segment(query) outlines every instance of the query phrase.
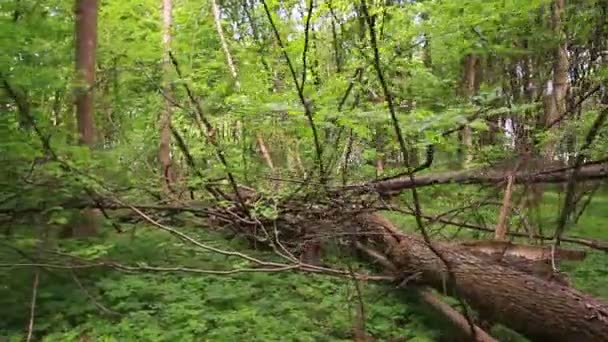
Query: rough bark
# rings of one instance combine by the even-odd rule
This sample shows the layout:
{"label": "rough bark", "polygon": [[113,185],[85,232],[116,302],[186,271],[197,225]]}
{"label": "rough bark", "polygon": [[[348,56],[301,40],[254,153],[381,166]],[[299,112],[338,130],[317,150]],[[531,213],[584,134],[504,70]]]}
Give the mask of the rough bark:
{"label": "rough bark", "polygon": [[[76,75],[75,98],[79,139],[79,143],[92,147],[95,139],[94,110],[93,94],[95,83],[95,63],[97,40],[97,0],[77,0],[75,10],[75,30],[76,34],[75,47]],[[70,228],[68,235],[79,236],[91,236],[97,234],[98,217],[98,213],[90,209],[83,210],[83,221],[78,225]]]}
{"label": "rough bark", "polygon": [[95,60],[97,40],[97,0],[77,0],[76,5],[76,25],[75,29],[76,33],[76,65],[77,83],[75,89],[76,106],[78,127],[81,143],[92,146],[94,142],[94,109],[93,96],[95,80]]}
{"label": "rough bark", "polygon": [[583,260],[586,256],[586,252],[581,250],[568,249],[562,248],[553,248],[553,246],[544,246],[522,245],[513,243],[509,241],[485,241],[483,240],[479,241],[465,242],[460,244],[468,249],[487,254],[500,254],[503,256],[512,256],[524,258],[530,260],[539,261],[543,260],[546,261],[554,258],[564,260]]}
{"label": "rough bark", "polygon": [[[458,328],[462,334],[469,339],[473,338],[470,325],[466,318],[458,311],[442,301],[430,288],[426,287],[415,288],[420,298],[420,299],[444,317],[448,322],[452,323],[454,327]],[[356,243],[355,245],[357,249],[364,253],[369,258],[373,260],[390,272],[394,273],[398,271],[394,264],[381,254],[368,248],[360,243]],[[475,330],[475,342],[496,342],[496,340],[482,329],[476,325],[473,327]]]}
{"label": "rough bark", "polygon": [[160,134],[158,156],[161,167],[161,176],[167,189],[170,189],[171,185],[175,180],[175,174],[172,167],[171,148],[171,129],[170,129],[172,113],[172,105],[170,99],[172,95],[171,89],[168,83],[168,75],[170,68],[170,60],[169,55],[171,44],[172,8],[172,0],[162,0],[162,37],[163,59],[163,72],[165,80],[163,87],[164,107],[159,121]]}
{"label": "rough bark", "polygon": [[488,259],[477,256],[463,249],[438,242],[433,243],[434,248],[446,259],[455,278],[455,284],[447,283],[448,277],[445,265],[420,237],[398,231],[388,220],[373,214],[362,214],[355,219],[357,224],[367,231],[376,233],[377,241],[385,250],[389,260],[401,270],[404,277],[413,274],[419,274],[417,282],[442,290],[446,287],[450,290],[457,289],[460,296],[466,300],[485,319],[502,323],[534,340],[541,341],[605,341],[608,334],[608,304],[570,288],[501,265]]}

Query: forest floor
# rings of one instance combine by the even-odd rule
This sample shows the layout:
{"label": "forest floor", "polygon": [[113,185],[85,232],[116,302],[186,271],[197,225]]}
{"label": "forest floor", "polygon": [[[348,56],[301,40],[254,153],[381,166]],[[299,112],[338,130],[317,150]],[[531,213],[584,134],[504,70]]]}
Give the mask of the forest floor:
{"label": "forest floor", "polygon": [[[44,341],[77,341],[84,336],[100,341],[351,341],[354,316],[358,308],[357,294],[353,280],[290,272],[272,273],[244,273],[228,276],[217,276],[187,273],[126,274],[104,270],[81,272],[41,272],[37,299],[34,330],[46,336]],[[449,341],[453,331],[440,319],[405,289],[397,289],[387,284],[360,282],[363,292],[366,329],[376,340]],[[93,251],[87,243],[68,241],[60,248],[85,257],[104,256],[126,264],[135,263],[142,265],[176,265],[212,269],[243,266],[241,261],[210,253],[203,254],[161,232],[138,224],[136,234],[113,234]],[[22,341],[30,313],[31,294],[33,277],[33,269],[0,269],[0,337],[9,336],[8,341]],[[602,252],[591,252],[584,262],[563,264],[563,268],[570,276],[575,288],[608,299],[608,259]],[[604,228],[608,221],[608,193],[596,196],[571,235],[608,240],[608,231]],[[207,230],[192,226],[181,228],[201,240],[218,247],[247,250],[247,244],[239,239],[227,240]],[[559,195],[548,192],[540,210],[541,219],[550,227],[559,204]],[[523,340],[503,328],[496,327],[492,332],[503,341],[518,341]],[[388,216],[406,229],[412,226],[411,218],[394,215]],[[17,255],[0,248],[2,259],[8,262]],[[269,258],[266,253],[249,250],[249,254]],[[464,232],[472,237],[478,233]],[[352,263],[353,268],[363,267]]]}

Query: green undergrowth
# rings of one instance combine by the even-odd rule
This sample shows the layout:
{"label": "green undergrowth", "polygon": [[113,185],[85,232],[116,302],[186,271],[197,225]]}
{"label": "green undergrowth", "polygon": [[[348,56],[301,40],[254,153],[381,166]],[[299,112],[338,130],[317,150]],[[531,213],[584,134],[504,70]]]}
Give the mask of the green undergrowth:
{"label": "green undergrowth", "polygon": [[[77,341],[85,335],[95,341],[351,341],[358,301],[353,281],[348,279],[291,272],[256,272],[221,276],[190,273],[126,273],[102,269],[69,271],[58,269],[41,270],[35,314],[35,336],[46,341]],[[153,228],[138,225],[136,233],[111,234],[90,241],[64,240],[55,249],[88,258],[106,258],[130,265],[149,266],[176,266],[216,270],[251,266],[241,259],[203,251]],[[406,289],[395,289],[392,285],[360,281],[362,286],[367,330],[377,341],[452,341],[454,331],[435,313],[423,305]],[[0,268],[0,336],[8,336],[10,341],[22,341],[29,316],[34,270],[26,267]],[[591,252],[583,262],[564,263],[561,269],[569,274],[575,287],[596,296],[608,298],[608,258],[602,252]],[[608,234],[603,226],[608,220],[608,196],[600,195],[591,204],[576,226],[569,228],[568,235],[608,239]],[[272,253],[254,250],[242,240],[232,239],[199,227],[180,228],[213,247],[237,250],[265,260],[272,260]],[[25,237],[14,236],[0,245],[0,258],[4,264],[29,262],[11,246],[17,247],[31,256],[36,256],[36,241]],[[422,194],[426,210],[438,212],[466,199],[467,193],[454,194],[452,201],[428,191]],[[556,193],[547,193],[540,210],[545,234],[551,234],[552,220],[561,201]],[[448,227],[441,231],[429,229],[436,239],[447,238],[457,235],[462,239],[491,238],[491,235]],[[466,217],[470,222],[492,226],[492,218],[496,217],[496,208],[482,208]],[[491,330],[501,341],[522,341],[521,337],[499,325]],[[412,217],[391,213],[385,214],[404,229],[416,230]],[[357,270],[364,266],[354,264]]]}
{"label": "green undergrowth", "polygon": [[[184,273],[142,273],[130,274],[98,269],[75,272],[82,286],[78,285],[70,272],[59,270],[41,271],[35,313],[35,334],[47,341],[77,341],[84,335],[95,341],[352,341],[352,329],[358,301],[352,280],[333,277],[289,272],[265,273],[246,273],[224,276]],[[110,258],[122,263],[154,266],[175,265],[216,270],[244,266],[245,262],[237,258],[202,252],[172,238],[165,233],[140,228],[134,240],[128,234],[106,241],[102,245],[83,242],[66,242],[59,248],[82,256]],[[405,290],[397,290],[388,285],[362,282],[367,331],[378,340],[436,341],[451,334],[450,328]],[[0,336],[9,336],[11,341],[21,341],[28,321],[34,270],[25,268],[0,269]],[[197,238],[215,247],[241,249],[247,246],[235,239],[229,242],[220,236],[198,229]],[[1,250],[3,262],[23,262],[19,255],[4,246]],[[248,254],[268,258],[268,253],[249,250]]]}

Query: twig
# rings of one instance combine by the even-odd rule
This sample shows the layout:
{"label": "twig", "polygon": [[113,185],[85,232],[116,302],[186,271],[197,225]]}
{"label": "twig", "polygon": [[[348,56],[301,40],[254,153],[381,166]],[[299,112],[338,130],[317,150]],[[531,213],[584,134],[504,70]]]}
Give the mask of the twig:
{"label": "twig", "polygon": [[37,298],[37,294],[39,282],[39,269],[36,269],[32,288],[32,292],[30,308],[30,314],[28,327],[26,341],[29,342],[31,341],[33,334],[35,318],[36,306]]}
{"label": "twig", "polygon": [[303,92],[307,74],[307,56],[309,44],[309,35],[311,27],[311,23],[313,8],[313,0],[309,0],[308,7],[308,11],[304,31],[304,46],[302,54],[302,73],[300,85],[300,91]]}
{"label": "twig", "polygon": [[373,65],[376,71],[380,83],[384,93],[385,98],[391,118],[394,129],[398,139],[399,145],[403,154],[404,160],[409,159],[406,144],[396,114],[393,96],[388,87],[383,71],[382,72],[381,60],[375,32],[375,18],[369,15],[366,0],[361,0],[361,8],[369,30],[370,36],[370,41],[374,56]]}
{"label": "twig", "polygon": [[336,65],[336,72],[340,74],[342,70],[340,53],[339,48],[340,43],[338,39],[338,33],[337,35],[336,25],[337,19],[332,4],[332,0],[329,0],[327,4],[331,15],[331,21],[332,40],[334,52],[335,61]]}
{"label": "twig", "polygon": [[[318,133],[313,117],[313,113],[310,102],[306,99],[303,91],[305,79],[303,77],[301,85],[298,80],[294,66],[289,56],[272,17],[270,10],[265,0],[261,0],[262,4],[276,39],[288,66],[302,106],[303,106],[308,123],[312,131],[315,147],[320,179],[321,183],[325,184],[325,174],[323,165],[322,154],[323,152]],[[312,0],[310,0],[309,13],[312,13]],[[308,44],[305,41],[305,49],[304,54],[305,56]],[[310,14],[307,21],[310,20],[311,15]],[[303,76],[305,76],[305,71],[303,71]],[[307,32],[305,37],[308,37]]]}
{"label": "twig", "polygon": [[134,212],[141,216],[145,220],[160,229],[166,231],[179,238],[205,250],[228,256],[234,256],[263,266],[282,267],[287,265],[271,262],[266,262],[261,260],[239,252],[225,250],[204,244],[189,236],[173,228],[164,225],[151,218],[139,209],[133,206],[123,203],[118,200],[115,201],[120,204],[125,205]]}
{"label": "twig", "polygon": [[573,170],[568,180],[566,188],[566,194],[564,200],[564,204],[559,218],[557,223],[557,227],[555,231],[555,245],[559,247],[561,236],[565,228],[571,213],[573,210],[573,200],[575,195],[577,176],[587,154],[589,149],[593,143],[602,126],[608,117],[608,107],[598,114],[592,126],[586,136],[585,141],[576,158],[573,166]]}
{"label": "twig", "polygon": [[[594,249],[601,251],[608,252],[608,242],[574,237],[565,237],[565,236],[560,239],[565,242],[582,245]],[[464,222],[453,221],[453,220],[437,218],[437,216],[431,215],[422,215],[423,218],[430,220],[434,220],[438,222],[459,227],[491,233],[492,233],[496,230],[492,228],[488,228]],[[517,237],[530,238],[530,234],[514,232],[507,232],[507,235]],[[413,211],[407,211],[402,209],[391,207],[393,208],[383,208],[389,210],[398,212],[409,215],[414,215]],[[538,234],[532,234],[531,237],[535,239],[544,240],[552,240],[555,238]],[[382,207],[377,209],[383,209]]]}
{"label": "twig", "polygon": [[359,281],[355,275],[351,263],[348,264],[348,269],[354,283],[357,296],[358,303],[357,326],[358,332],[362,334],[366,334],[366,321],[365,308],[361,286]]}
{"label": "twig", "polygon": [[597,84],[597,86],[593,88],[588,92],[582,96],[581,97],[572,107],[567,109],[564,113],[562,113],[555,119],[547,125],[546,129],[550,129],[554,126],[558,124],[565,119],[568,115],[569,114],[575,112],[576,109],[582,105],[584,101],[585,101],[594,94],[600,90],[601,90],[601,86]]}
{"label": "twig", "polygon": [[[235,179],[231,171],[222,149],[215,137],[215,130],[205,115],[201,105],[197,98],[194,95],[188,84],[184,82],[183,85],[191,102],[194,106],[196,110],[195,115],[197,123],[202,122],[205,128],[204,131],[199,124],[199,128],[205,136],[208,142],[214,146],[217,157],[226,170],[225,171],[232,187],[236,198],[245,215],[251,217],[248,209],[240,193]],[[169,55],[172,62],[179,77],[182,78],[183,76],[177,60],[173,54],[169,51]]]}
{"label": "twig", "polygon": [[[137,208],[133,206],[123,203],[117,199],[113,200],[120,205],[124,205],[139,215],[145,220],[160,229],[168,232],[175,236],[196,246],[202,249],[217,253],[222,255],[238,257],[261,266],[267,267],[297,269],[308,272],[319,273],[324,273],[332,275],[347,276],[349,275],[348,271],[344,271],[300,262],[299,264],[291,265],[265,261],[255,258],[240,252],[224,250],[222,249],[207,245],[175,229],[162,224],[153,219]],[[372,279],[365,276],[361,279]],[[381,279],[377,277],[373,277],[376,279]]]}
{"label": "twig", "polygon": [[[582,215],[585,211],[591,202],[593,198],[596,193],[600,188],[603,184],[600,182],[598,182],[591,191],[588,192],[586,200],[583,203],[581,207],[578,211],[575,216],[574,222],[577,223]],[[582,198],[584,196],[581,196],[581,200]]]}
{"label": "twig", "polygon": [[[374,53],[374,67],[383,90],[395,132],[397,136],[403,159],[404,164],[408,171],[410,181],[414,184],[414,174],[409,164],[409,155],[396,113],[394,106],[392,94],[389,89],[382,70],[380,56],[376,38],[375,25],[375,18],[370,16],[367,6],[367,0],[361,0],[361,8],[369,30],[371,47]],[[412,197],[415,209],[415,217],[417,225],[427,246],[442,262],[445,266],[450,280],[454,285],[456,284],[456,278],[448,261],[432,244],[422,220],[420,202],[416,188],[416,185],[412,189]],[[464,301],[458,293],[456,285],[454,289],[455,297],[461,305],[470,328],[473,339],[476,339],[476,331],[475,326],[468,308]]]}
{"label": "twig", "polygon": [[120,316],[120,314],[106,307],[94,298],[84,286],[78,278],[74,270],[70,270],[70,274],[71,274],[73,280],[81,290],[82,290],[86,297],[88,297],[95,306],[101,310],[101,311],[109,316]]}

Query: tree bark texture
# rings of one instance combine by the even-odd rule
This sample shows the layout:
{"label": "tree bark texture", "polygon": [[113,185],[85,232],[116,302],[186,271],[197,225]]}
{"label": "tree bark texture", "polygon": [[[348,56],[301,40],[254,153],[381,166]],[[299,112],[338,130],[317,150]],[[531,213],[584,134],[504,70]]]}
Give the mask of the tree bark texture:
{"label": "tree bark texture", "polygon": [[[75,96],[78,130],[80,143],[88,146],[93,147],[95,140],[94,107],[95,69],[95,63],[97,40],[97,0],[77,0],[75,10],[75,30],[76,34],[75,45],[76,79]],[[75,236],[91,236],[96,235],[98,223],[98,212],[90,209],[85,209],[82,214],[82,220],[79,225],[72,226],[67,234]]]}
{"label": "tree bark texture", "polygon": [[566,286],[551,282],[497,263],[469,252],[465,249],[439,242],[433,242],[433,246],[448,263],[455,278],[455,284],[450,284],[445,264],[441,260],[422,239],[414,235],[401,232],[386,219],[376,214],[362,214],[355,218],[356,224],[368,233],[375,233],[375,242],[383,248],[389,260],[407,277],[412,274],[418,274],[417,282],[442,290],[447,288],[449,292],[457,289],[459,295],[475,308],[484,319],[502,323],[536,341],[605,341],[608,337],[608,304]]}
{"label": "tree bark texture", "polygon": [[76,5],[76,40],[75,44],[76,50],[76,65],[77,83],[75,89],[76,106],[78,127],[80,136],[80,142],[89,146],[93,145],[95,136],[94,129],[94,109],[93,96],[95,81],[95,60],[97,40],[97,0],[77,0]]}
{"label": "tree bark texture", "polygon": [[[438,296],[433,293],[432,289],[425,287],[415,288],[421,300],[440,314],[467,338],[479,342],[494,342],[498,341],[488,334],[475,324],[473,327],[475,331],[475,336],[473,336],[469,322],[460,312],[441,300]],[[380,265],[390,272],[394,272],[398,271],[393,263],[388,260],[385,256],[375,251],[368,248],[358,241],[355,245],[358,250],[364,253],[367,257]]]}
{"label": "tree bark texture", "polygon": [[[558,120],[559,116],[564,115],[567,109],[566,101],[568,90],[568,76],[569,64],[566,35],[563,26],[563,19],[565,15],[565,0],[554,0],[552,4],[551,17],[551,23],[554,34],[562,40],[555,50],[555,54],[553,68],[552,93],[546,100],[545,106],[546,110],[545,118],[547,127]],[[550,143],[546,148],[544,152],[546,161],[552,161],[555,156],[557,148],[556,143]],[[551,131],[557,131],[559,125],[555,125]]]}
{"label": "tree bark texture", "polygon": [[175,180],[175,174],[172,168],[171,147],[171,131],[170,127],[172,114],[172,105],[170,99],[172,95],[171,89],[168,83],[168,75],[170,68],[169,54],[171,46],[172,5],[172,0],[162,0],[162,28],[163,68],[163,77],[165,78],[163,87],[164,99],[164,107],[159,121],[160,134],[158,156],[161,167],[161,176],[168,189]]}

